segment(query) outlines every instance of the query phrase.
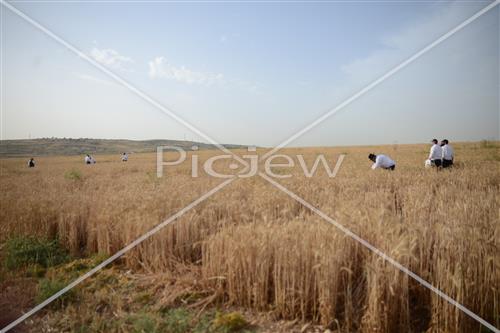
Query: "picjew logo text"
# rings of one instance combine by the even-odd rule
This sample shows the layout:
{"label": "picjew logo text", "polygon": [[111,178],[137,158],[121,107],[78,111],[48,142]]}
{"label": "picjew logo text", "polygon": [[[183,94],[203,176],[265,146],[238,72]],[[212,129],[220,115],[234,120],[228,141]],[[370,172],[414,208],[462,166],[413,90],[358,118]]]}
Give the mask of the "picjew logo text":
{"label": "picjew logo text", "polygon": [[[249,147],[247,151],[254,154],[245,154],[240,157],[249,163],[246,166],[235,159],[233,155],[229,154],[223,154],[211,156],[202,163],[199,161],[199,155],[195,152],[198,150],[197,146],[192,146],[194,153],[190,155],[191,163],[191,176],[195,178],[199,177],[201,170],[212,177],[221,178],[230,178],[236,176],[240,178],[247,178],[255,176],[259,171],[259,162],[263,164],[263,171],[269,176],[275,178],[289,178],[293,175],[287,172],[299,165],[304,176],[309,178],[313,177],[321,166],[326,172],[329,178],[334,178],[338,172],[343,162],[345,155],[341,154],[332,168],[326,157],[322,154],[317,155],[313,163],[308,165],[303,155],[299,154],[295,155],[277,154],[269,156],[262,161],[259,161],[259,155],[256,155],[256,147]],[[159,146],[157,149],[157,177],[163,177],[164,167],[172,166],[176,166],[186,162],[187,156],[186,151],[182,148],[174,146]],[[233,173],[223,173],[215,168],[216,164],[222,164],[224,162],[230,162],[229,169],[233,170]],[[178,155],[176,160],[170,161],[164,161],[164,151],[176,152]]]}

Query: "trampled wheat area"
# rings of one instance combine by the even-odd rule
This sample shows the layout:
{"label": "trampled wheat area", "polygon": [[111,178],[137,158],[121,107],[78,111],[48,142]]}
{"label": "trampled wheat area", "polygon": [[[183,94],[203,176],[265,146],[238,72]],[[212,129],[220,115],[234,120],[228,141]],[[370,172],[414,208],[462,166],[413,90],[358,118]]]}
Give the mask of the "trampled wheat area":
{"label": "trampled wheat area", "polygon": [[[147,275],[173,277],[189,269],[193,277],[192,284],[205,291],[211,302],[272,313],[274,317],[322,324],[340,332],[481,332],[481,326],[460,311],[388,263],[261,178],[257,176],[235,181],[125,256],[120,265]],[[294,159],[293,177],[277,181],[495,326],[500,327],[499,184],[499,145],[490,143],[455,144],[456,164],[452,170],[429,170],[422,167],[429,148],[425,145],[336,148],[287,149],[283,151]],[[0,243],[16,235],[33,235],[58,239],[73,257],[87,256],[97,253],[112,254],[223,181],[200,172],[200,178],[191,178],[190,154],[182,166],[166,167],[164,178],[156,178],[156,154],[131,154],[129,162],[121,163],[118,156],[97,156],[97,165],[85,166],[82,157],[55,157],[37,158],[37,168],[28,169],[22,159],[1,160],[0,225]],[[347,154],[336,178],[330,178],[321,170],[311,178],[304,177],[295,155],[303,154],[309,166],[319,152],[326,155],[332,167],[340,153]],[[370,170],[369,152],[385,153],[397,161],[396,171]],[[200,163],[217,152],[200,152]],[[156,298],[159,303],[172,299],[167,292]],[[288,170],[281,168],[276,174],[286,174]],[[230,170],[222,163],[218,169]],[[242,156],[247,151],[235,151]]]}

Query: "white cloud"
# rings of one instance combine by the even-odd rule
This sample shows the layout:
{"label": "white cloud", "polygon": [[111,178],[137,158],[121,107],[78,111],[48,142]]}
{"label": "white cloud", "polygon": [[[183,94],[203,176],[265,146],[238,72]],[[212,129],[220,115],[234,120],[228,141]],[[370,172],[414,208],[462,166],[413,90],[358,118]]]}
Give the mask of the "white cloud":
{"label": "white cloud", "polygon": [[112,49],[99,49],[95,47],[91,50],[90,54],[95,60],[104,65],[111,68],[125,71],[130,70],[126,67],[135,62],[129,57],[119,54],[116,50]]}
{"label": "white cloud", "polygon": [[149,76],[152,78],[163,78],[175,80],[182,83],[191,84],[207,85],[208,86],[220,83],[224,83],[224,76],[221,74],[206,72],[200,72],[191,70],[183,66],[178,67],[171,64],[163,57],[157,57],[149,62]]}

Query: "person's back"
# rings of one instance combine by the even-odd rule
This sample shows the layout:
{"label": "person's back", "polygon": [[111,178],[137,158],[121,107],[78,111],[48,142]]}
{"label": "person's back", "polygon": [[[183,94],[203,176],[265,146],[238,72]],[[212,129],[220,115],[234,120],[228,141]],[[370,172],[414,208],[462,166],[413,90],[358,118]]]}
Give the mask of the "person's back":
{"label": "person's back", "polygon": [[453,160],[454,158],[454,152],[452,146],[448,144],[445,144],[442,148],[443,154],[443,158],[447,160]]}
{"label": "person's back", "polygon": [[89,155],[86,155],[84,161],[85,159],[85,163],[87,164],[91,164],[91,159]]}
{"label": "person's back", "polygon": [[454,152],[452,147],[449,144],[447,139],[443,140],[444,145],[442,147],[442,164],[443,168],[449,167],[453,165],[454,156]]}
{"label": "person's back", "polygon": [[380,168],[385,169],[394,170],[395,168],[395,163],[391,158],[387,156],[382,154],[378,155],[370,154],[368,158],[374,162],[374,163],[371,168],[374,169]]}
{"label": "person's back", "polygon": [[123,153],[122,156],[122,161],[124,162],[128,161],[128,155],[125,153]]}
{"label": "person's back", "polygon": [[35,167],[35,163],[33,158],[31,158],[28,162],[28,167],[32,168]]}

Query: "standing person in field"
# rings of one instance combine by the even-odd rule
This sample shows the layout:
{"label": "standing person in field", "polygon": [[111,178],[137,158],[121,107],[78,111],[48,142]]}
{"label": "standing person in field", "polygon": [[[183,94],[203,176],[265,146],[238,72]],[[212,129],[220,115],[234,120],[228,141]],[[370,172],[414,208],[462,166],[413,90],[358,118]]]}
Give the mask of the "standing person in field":
{"label": "standing person in field", "polygon": [[451,167],[453,164],[454,157],[454,153],[453,149],[449,144],[448,140],[446,139],[445,139],[441,141],[442,153],[442,167],[444,168]]}
{"label": "standing person in field", "polygon": [[430,152],[428,158],[433,166],[440,167],[441,167],[442,155],[442,149],[440,145],[438,145],[438,141],[437,139],[433,139],[432,141],[433,145],[431,147]]}
{"label": "standing person in field", "polygon": [[395,162],[389,157],[385,155],[380,154],[378,155],[373,154],[369,154],[368,158],[374,163],[371,168],[374,169],[380,168],[388,170],[394,170],[395,168]]}
{"label": "standing person in field", "polygon": [[122,162],[127,162],[128,160],[128,154],[124,152],[125,153],[123,153],[121,158]]}
{"label": "standing person in field", "polygon": [[28,167],[31,168],[35,167],[35,163],[34,158],[30,158],[28,162]]}

